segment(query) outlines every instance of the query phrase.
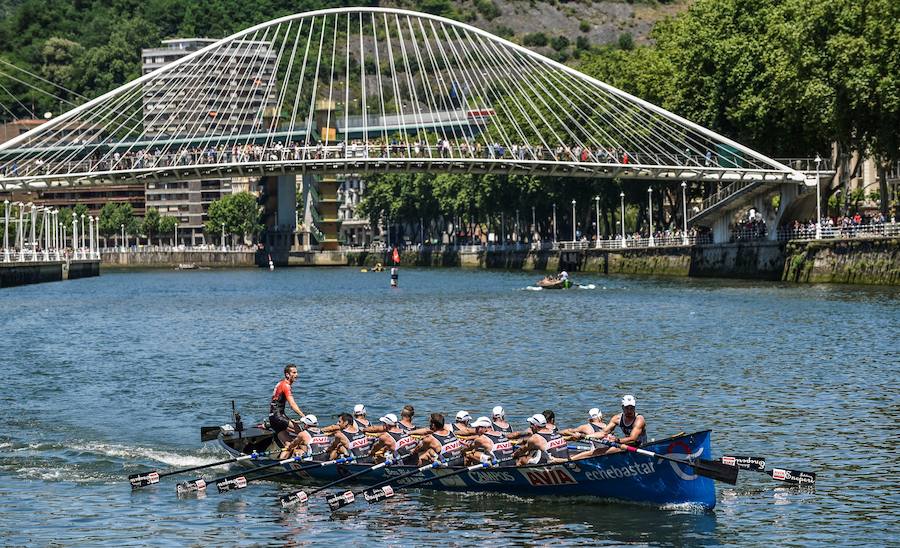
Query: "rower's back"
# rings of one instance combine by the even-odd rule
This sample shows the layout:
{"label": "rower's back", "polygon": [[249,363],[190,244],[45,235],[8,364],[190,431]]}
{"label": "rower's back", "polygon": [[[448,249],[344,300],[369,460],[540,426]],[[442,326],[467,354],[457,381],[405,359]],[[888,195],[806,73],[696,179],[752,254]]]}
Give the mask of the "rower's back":
{"label": "rower's back", "polygon": [[373,441],[358,426],[351,416],[347,413],[346,418],[342,414],[341,419],[346,426],[339,431],[347,438],[350,452],[355,458],[355,462],[360,463],[369,463],[373,461],[370,452]]}

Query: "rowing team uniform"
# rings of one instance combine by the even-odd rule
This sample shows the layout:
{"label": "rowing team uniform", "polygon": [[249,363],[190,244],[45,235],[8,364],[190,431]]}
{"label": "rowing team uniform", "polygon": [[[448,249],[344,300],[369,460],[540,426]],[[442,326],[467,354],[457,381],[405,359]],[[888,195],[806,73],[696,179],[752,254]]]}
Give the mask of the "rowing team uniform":
{"label": "rowing team uniform", "polygon": [[567,459],[569,458],[567,441],[555,430],[550,433],[544,433],[538,432],[537,434],[544,438],[547,443],[546,449],[535,451],[527,463],[531,464],[541,464],[549,462],[549,457],[553,457],[559,459]]}
{"label": "rowing team uniform", "polygon": [[[603,431],[605,427],[604,425],[599,426],[592,423],[587,424],[594,430],[588,435],[593,435],[599,433]],[[589,442],[592,449],[595,449],[600,446],[604,447],[608,447],[607,446],[596,441],[590,440]]]}
{"label": "rowing team uniform", "polygon": [[464,463],[464,453],[465,447],[451,430],[446,436],[433,433],[432,435],[438,442],[441,446],[439,453],[435,459],[437,461],[444,460],[448,466],[462,466]]}
{"label": "rowing team uniform", "polygon": [[368,464],[373,462],[370,452],[371,446],[373,442],[373,438],[368,437],[361,429],[357,428],[357,432],[351,432],[345,429],[340,431],[348,438],[350,448],[350,452],[355,458],[355,463]]}
{"label": "rowing team uniform", "polygon": [[410,455],[417,444],[417,441],[413,437],[409,435],[408,431],[396,432],[397,433],[388,431],[387,434],[390,435],[394,442],[395,446],[393,451],[392,460],[401,464],[416,464],[411,462]]}
{"label": "rowing team uniform", "polygon": [[309,427],[305,430],[310,434],[310,439],[306,452],[303,456],[317,462],[323,462],[329,460],[329,455],[328,450],[331,446],[334,438],[325,434],[318,427]]}
{"label": "rowing team uniform", "polygon": [[507,426],[503,427],[502,427],[496,422],[492,420],[491,419],[492,428],[494,431],[506,433],[512,433],[513,429],[512,430],[512,426],[507,423]]}
{"label": "rowing team uniform", "polygon": [[270,408],[269,423],[276,434],[289,428],[290,420],[286,415],[285,410],[288,396],[292,396],[291,385],[286,379],[282,379],[275,387],[270,404]]}
{"label": "rowing team uniform", "polygon": [[495,435],[484,433],[483,435],[491,441],[492,446],[489,452],[498,462],[498,466],[511,466],[515,465],[513,457],[514,450],[512,442],[502,432]]}
{"label": "rowing team uniform", "polygon": [[[637,414],[630,424],[626,425],[624,415],[620,417],[619,426],[624,433],[626,437],[630,436],[632,432],[637,416]],[[645,427],[643,431],[637,441],[639,446],[646,444],[647,440],[646,431],[646,422]]]}

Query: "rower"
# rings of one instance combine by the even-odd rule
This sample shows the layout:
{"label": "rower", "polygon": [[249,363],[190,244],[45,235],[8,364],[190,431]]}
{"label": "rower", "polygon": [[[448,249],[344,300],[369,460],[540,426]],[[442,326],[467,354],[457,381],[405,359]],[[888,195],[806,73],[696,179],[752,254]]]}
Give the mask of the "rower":
{"label": "rower", "polygon": [[[646,443],[647,439],[646,432],[646,422],[643,416],[636,414],[636,401],[633,395],[625,395],[622,399],[622,413],[614,415],[606,426],[599,432],[591,437],[602,438],[616,443],[638,447]],[[588,450],[575,455],[572,459],[578,459],[622,451],[618,448],[602,445],[596,447],[592,450]],[[617,437],[612,434],[618,426],[624,432],[624,437]]]}
{"label": "rower", "polygon": [[362,404],[355,404],[353,411],[353,416],[354,420],[360,428],[365,428],[371,425],[367,418],[367,412],[365,406]]}
{"label": "rower", "polygon": [[330,459],[336,459],[340,455],[352,455],[356,458],[355,462],[360,463],[372,463],[370,452],[372,441],[355,422],[352,416],[348,413],[342,413],[338,419],[338,423],[340,430],[335,433],[335,438],[330,451]]}
{"label": "rower", "polygon": [[547,427],[556,432],[558,429],[555,423],[555,413],[551,410],[547,409],[542,412],[542,414],[545,418],[547,425]]}
{"label": "rower", "polygon": [[588,435],[592,435],[602,432],[606,425],[603,421],[603,415],[599,408],[593,408],[588,411],[589,418],[588,422],[577,427],[562,430],[560,433],[573,439],[581,439]]}
{"label": "rower", "polygon": [[289,364],[284,367],[284,378],[275,386],[270,404],[270,413],[268,421],[276,435],[276,439],[282,447],[289,443],[300,429],[292,420],[287,418],[285,411],[287,405],[302,418],[304,414],[296,404],[292,395],[291,387],[298,376],[297,369],[294,364]]}
{"label": "rower", "polygon": [[514,452],[513,457],[517,459],[517,465],[552,463],[567,460],[569,456],[566,441],[556,430],[549,427],[543,414],[535,414],[528,419],[532,435]]}
{"label": "rower", "polygon": [[398,427],[399,420],[395,414],[390,413],[378,419],[388,429],[378,437],[371,449],[371,454],[374,455],[385,449],[391,452],[391,460],[405,464],[414,464],[414,462],[406,462],[417,442],[409,433]]}
{"label": "rower", "polygon": [[486,417],[478,417],[471,425],[475,430],[476,435],[470,445],[474,452],[469,457],[471,464],[493,462],[497,466],[511,466],[515,464],[513,457],[513,445],[506,437],[504,433],[496,430],[492,425],[491,420]]}
{"label": "rower", "polygon": [[448,427],[450,431],[454,433],[457,436],[470,436],[475,434],[475,430],[470,425],[471,421],[473,420],[470,414],[466,411],[461,410],[456,415],[454,423]]}
{"label": "rower", "polygon": [[327,436],[318,426],[317,416],[310,414],[306,414],[300,421],[302,429],[295,438],[284,450],[279,458],[286,459],[291,457],[300,456],[305,458],[305,460],[320,461],[328,460],[329,454],[329,449],[335,439],[331,436]]}
{"label": "rower", "polygon": [[505,419],[505,412],[503,407],[498,405],[492,409],[492,417],[491,421],[493,430],[498,432],[511,433],[512,431],[512,427]]}
{"label": "rower", "polygon": [[450,466],[462,466],[464,462],[464,451],[465,447],[445,424],[444,416],[439,413],[431,413],[429,427],[432,433],[423,437],[413,452],[418,458],[418,465],[422,466],[440,460]]}
{"label": "rower", "polygon": [[[420,429],[416,432],[416,426],[411,422],[415,414],[414,407],[411,405],[405,405],[400,413],[400,419],[397,425],[401,430],[412,433],[415,435],[423,435],[427,433],[427,429]],[[384,424],[372,424],[363,428],[366,433],[373,434],[380,434],[387,431],[387,429]]]}

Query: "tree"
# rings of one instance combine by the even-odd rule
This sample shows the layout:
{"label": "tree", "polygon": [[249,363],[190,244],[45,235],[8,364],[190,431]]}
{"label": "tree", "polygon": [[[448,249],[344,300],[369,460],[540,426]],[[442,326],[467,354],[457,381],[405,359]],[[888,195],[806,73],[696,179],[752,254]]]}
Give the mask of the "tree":
{"label": "tree", "polygon": [[151,243],[153,236],[159,232],[160,228],[160,216],[158,210],[155,208],[148,208],[145,214],[145,216],[141,223],[141,231],[148,239],[148,244]]}
{"label": "tree", "polygon": [[161,235],[167,235],[167,237],[171,237],[174,245],[174,231],[178,220],[174,217],[168,216],[161,216],[159,223],[159,231]]}
{"label": "tree", "polygon": [[99,230],[102,235],[107,238],[120,233],[123,225],[125,229],[126,234],[136,234],[138,231],[138,223],[134,216],[132,205],[127,203],[121,204],[111,202],[104,205],[100,212],[99,225]]}
{"label": "tree", "polygon": [[219,200],[214,201],[210,204],[207,215],[208,219],[204,227],[207,234],[220,234],[223,222],[227,234],[238,234],[245,238],[249,236],[254,236],[263,228],[259,222],[260,209],[255,196],[247,192],[243,192],[226,196]]}

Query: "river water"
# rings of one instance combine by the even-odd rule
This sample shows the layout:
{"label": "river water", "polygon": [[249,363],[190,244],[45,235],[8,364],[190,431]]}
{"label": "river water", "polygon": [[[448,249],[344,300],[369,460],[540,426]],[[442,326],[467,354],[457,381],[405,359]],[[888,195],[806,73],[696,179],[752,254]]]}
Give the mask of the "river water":
{"label": "river water", "polygon": [[[282,269],[278,270],[107,271],[99,278],[7,289],[0,292],[4,385],[0,398],[0,545],[173,545],[322,543],[416,545],[524,544],[605,545],[725,545],[898,544],[895,524],[900,509],[897,424],[900,419],[900,290],[887,288],[790,285],[733,281],[578,276],[594,290],[526,291],[536,274],[455,270],[401,270],[399,290],[388,289],[388,275],[347,269]],[[532,500],[506,496],[405,492],[377,506],[360,505],[331,517],[321,498],[302,508],[284,512],[278,504],[279,485],[261,482],[241,491],[179,500],[172,480],[132,493],[125,476],[144,469],[191,466],[225,458],[215,444],[201,445],[198,426],[228,422],[232,399],[248,420],[264,418],[271,392],[288,360],[299,364],[298,404],[325,422],[356,403],[365,403],[374,418],[413,402],[420,420],[430,412],[485,414],[501,403],[515,425],[525,428],[524,417],[551,407],[563,426],[582,423],[590,406],[613,415],[623,392],[634,393],[653,437],[712,428],[714,451],[766,456],[772,465],[818,472],[816,491],[785,487],[763,475],[743,472],[736,487],[719,484],[715,511],[652,508],[585,500]]]}

